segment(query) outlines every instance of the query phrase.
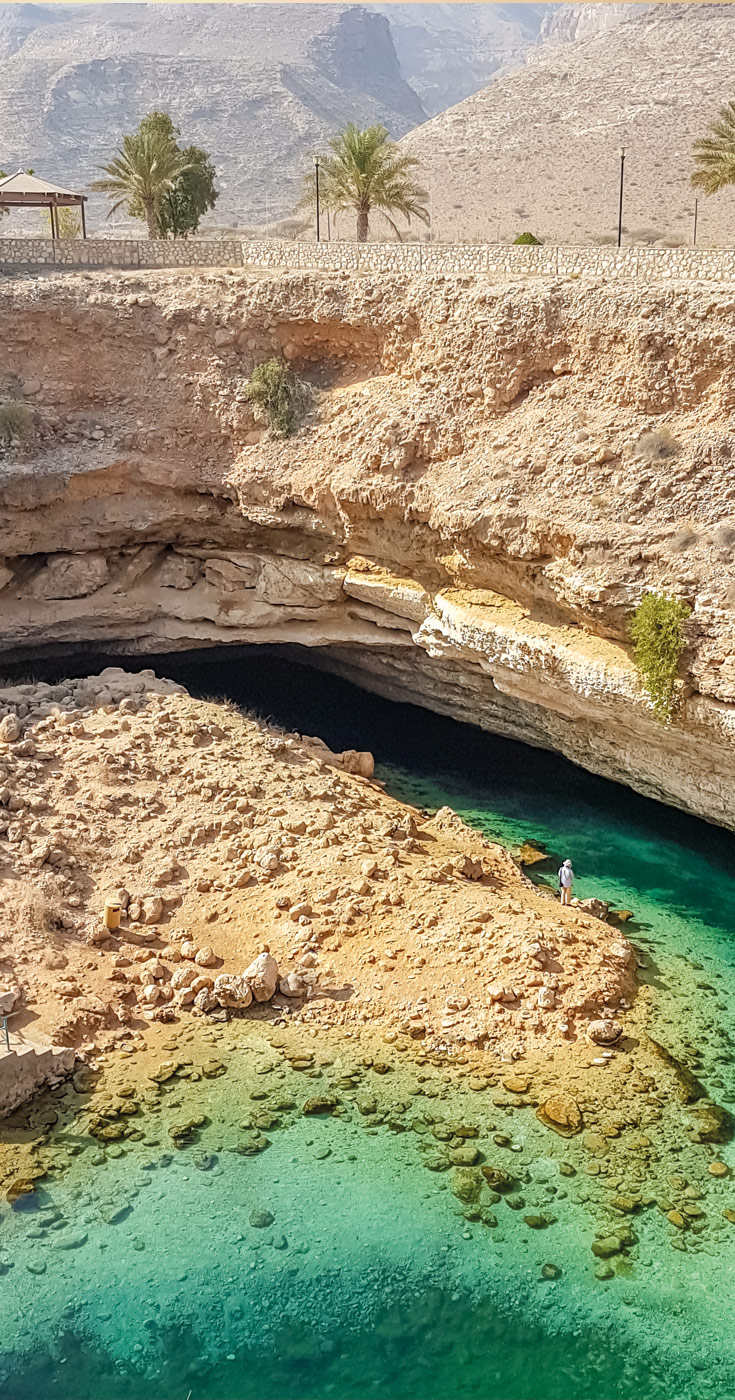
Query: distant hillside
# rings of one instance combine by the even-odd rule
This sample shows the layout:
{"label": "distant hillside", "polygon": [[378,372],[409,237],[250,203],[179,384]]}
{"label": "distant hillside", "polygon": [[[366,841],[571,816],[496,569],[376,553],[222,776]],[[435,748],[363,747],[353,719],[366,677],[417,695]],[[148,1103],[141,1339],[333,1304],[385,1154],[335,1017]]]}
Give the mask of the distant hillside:
{"label": "distant hillside", "polygon": [[[30,165],[61,182],[85,188],[125,132],[153,107],[169,109],[188,139],[210,150],[220,175],[221,194],[215,222],[263,225],[291,212],[310,152],[347,120],[384,122],[395,138],[488,83],[494,74],[522,63],[559,7],[545,4],[131,4],[99,3],[90,5],[0,5],[0,169]],[[90,208],[92,226],[104,219],[107,203],[96,196]]]}
{"label": "distant hillside", "polygon": [[537,42],[543,26],[552,22],[557,9],[576,8],[543,4],[457,4],[387,3],[368,5],[369,9],[380,12],[389,20],[394,43],[403,74],[419,96],[428,115],[432,116],[482,88],[500,72],[521,65]]}
{"label": "distant hillside", "polygon": [[[431,192],[434,230],[437,237],[508,238],[526,229],[554,241],[585,242],[612,239],[617,229],[619,148],[627,149],[625,227],[637,242],[690,241],[695,200],[689,184],[692,144],[723,101],[735,98],[735,4],[667,4],[652,6],[564,6],[542,27],[550,36],[524,65],[405,137],[406,148],[421,159],[423,180]],[[700,201],[700,241],[705,244],[735,245],[735,192]],[[617,27],[597,32],[597,10],[616,10]],[[553,43],[554,31],[570,42]]]}
{"label": "distant hillside", "polygon": [[[291,211],[309,152],[350,117],[360,122],[383,121],[397,138],[424,119],[427,113],[400,69],[387,18],[358,6],[324,5],[113,4],[85,6],[0,5],[0,166],[9,169],[30,165],[58,181],[85,188],[121,137],[151,108],[166,108],[180,125],[186,138],[210,149],[220,175],[221,198],[217,210],[217,221],[264,222]],[[106,203],[97,196],[91,222],[104,218]]]}

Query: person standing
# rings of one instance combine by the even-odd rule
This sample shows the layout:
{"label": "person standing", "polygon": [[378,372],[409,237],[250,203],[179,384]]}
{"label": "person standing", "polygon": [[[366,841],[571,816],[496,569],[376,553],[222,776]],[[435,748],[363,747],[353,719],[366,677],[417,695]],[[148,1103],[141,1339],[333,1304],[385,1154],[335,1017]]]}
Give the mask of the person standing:
{"label": "person standing", "polygon": [[570,905],[572,894],[572,887],[574,876],[571,860],[566,859],[563,863],[559,870],[558,875],[561,894],[561,901],[562,905]]}

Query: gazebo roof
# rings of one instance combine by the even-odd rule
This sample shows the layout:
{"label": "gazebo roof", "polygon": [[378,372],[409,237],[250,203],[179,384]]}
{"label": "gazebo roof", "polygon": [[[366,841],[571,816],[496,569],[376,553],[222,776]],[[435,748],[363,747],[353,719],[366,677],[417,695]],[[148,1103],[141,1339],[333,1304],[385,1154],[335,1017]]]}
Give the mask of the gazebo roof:
{"label": "gazebo roof", "polygon": [[0,179],[0,204],[26,207],[71,206],[83,204],[86,197],[19,170],[16,174]]}

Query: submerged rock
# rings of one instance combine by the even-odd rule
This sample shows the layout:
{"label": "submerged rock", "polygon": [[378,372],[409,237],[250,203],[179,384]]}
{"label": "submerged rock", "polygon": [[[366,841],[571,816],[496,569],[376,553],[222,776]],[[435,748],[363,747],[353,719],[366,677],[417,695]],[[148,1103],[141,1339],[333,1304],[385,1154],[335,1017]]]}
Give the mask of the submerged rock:
{"label": "submerged rock", "polygon": [[29,1176],[18,1178],[12,1181],[6,1192],[6,1201],[12,1205],[24,1196],[29,1196],[34,1194],[36,1190],[36,1182],[37,1178]]}
{"label": "submerged rock", "polygon": [[467,1204],[475,1203],[479,1200],[483,1185],[482,1176],[476,1171],[471,1169],[459,1167],[454,1170],[450,1182],[450,1190],[458,1199]]}
{"label": "submerged rock", "polygon": [[499,1192],[506,1192],[511,1190],[515,1184],[514,1180],[508,1172],[499,1168],[486,1164],[481,1167],[481,1173],[489,1187],[494,1191]]}
{"label": "submerged rock", "polygon": [[307,1115],[325,1114],[330,1113],[338,1106],[338,1098],[330,1096],[321,1096],[308,1099],[304,1104],[302,1108],[302,1114]]}
{"label": "submerged rock", "polygon": [[608,1236],[593,1241],[591,1248],[593,1254],[600,1259],[607,1259],[616,1255],[622,1252],[622,1246],[620,1240],[614,1236]]}
{"label": "submerged rock", "polygon": [[480,1153],[477,1148],[465,1146],[451,1150],[449,1154],[451,1162],[458,1167],[472,1167],[477,1163],[480,1157]]}
{"label": "submerged rock", "polygon": [[709,1100],[701,1100],[691,1109],[692,1123],[691,1140],[697,1142],[726,1143],[732,1139],[735,1126],[735,1121],[727,1109]]}
{"label": "submerged rock", "polygon": [[260,1229],[269,1227],[275,1222],[275,1216],[267,1210],[261,1210],[255,1209],[250,1213],[249,1220],[251,1227]]}
{"label": "submerged rock", "polygon": [[550,1096],[537,1110],[536,1116],[542,1123],[563,1137],[570,1137],[580,1132],[583,1126],[583,1117],[578,1105],[572,1097],[566,1094],[561,1093]]}
{"label": "submerged rock", "polygon": [[545,1280],[555,1280],[562,1276],[562,1271],[560,1267],[553,1263],[544,1263],[541,1268],[541,1277]]}

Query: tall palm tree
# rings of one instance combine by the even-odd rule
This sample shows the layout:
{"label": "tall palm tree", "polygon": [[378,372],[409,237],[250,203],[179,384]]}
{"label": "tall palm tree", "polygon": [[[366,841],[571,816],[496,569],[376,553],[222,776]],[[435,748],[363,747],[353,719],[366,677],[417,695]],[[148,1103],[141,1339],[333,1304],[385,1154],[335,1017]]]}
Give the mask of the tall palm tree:
{"label": "tall palm tree", "polygon": [[719,117],[710,123],[708,135],[695,141],[693,147],[693,154],[697,168],[691,178],[692,185],[710,196],[728,185],[735,184],[735,102],[729,102],[720,108]]}
{"label": "tall palm tree", "polygon": [[108,194],[113,201],[108,217],[123,205],[136,205],[142,207],[150,240],[160,238],[159,217],[161,202],[181,174],[189,168],[186,157],[173,142],[153,130],[124,136],[118,153],[104,169],[107,177],[93,182],[90,189]]}
{"label": "tall palm tree", "polygon": [[[357,240],[363,243],[368,237],[370,212],[378,210],[401,240],[401,233],[392,215],[399,214],[409,222],[413,216],[428,224],[429,216],[425,202],[429,195],[414,179],[411,172],[420,163],[413,157],[402,154],[384,126],[377,124],[361,130],[352,122],[343,131],[329,140],[331,154],[319,157],[319,187],[320,205],[336,214],[347,211],[355,212],[357,221]],[[316,177],[313,173],[306,180],[302,205],[316,205]]]}

